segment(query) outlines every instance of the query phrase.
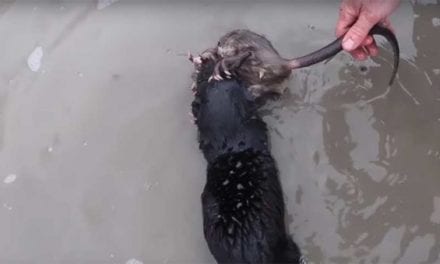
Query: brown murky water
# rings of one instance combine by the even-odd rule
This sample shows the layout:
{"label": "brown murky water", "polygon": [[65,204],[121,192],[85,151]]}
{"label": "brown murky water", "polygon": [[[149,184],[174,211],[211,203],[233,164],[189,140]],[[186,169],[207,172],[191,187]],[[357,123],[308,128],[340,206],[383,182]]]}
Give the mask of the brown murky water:
{"label": "brown murky water", "polygon": [[[0,202],[0,263],[214,263],[203,240],[200,196],[205,180],[205,161],[197,149],[195,128],[187,115],[192,94],[189,89],[191,66],[182,55],[189,49],[196,53],[214,44],[219,36],[230,29],[247,27],[266,35],[285,57],[302,55],[332,41],[339,4],[301,1],[269,3],[220,1],[151,3],[119,1],[82,2],[52,1],[2,1],[0,5]],[[280,101],[270,102],[265,108],[265,119],[270,127],[273,153],[279,165],[287,206],[289,229],[311,263],[440,263],[440,53],[440,3],[402,4],[392,18],[402,49],[402,58],[397,81],[391,88],[386,86],[391,70],[391,55],[385,43],[380,57],[364,62],[355,62],[346,54],[339,55],[328,63],[297,71],[292,79],[288,93]]]}

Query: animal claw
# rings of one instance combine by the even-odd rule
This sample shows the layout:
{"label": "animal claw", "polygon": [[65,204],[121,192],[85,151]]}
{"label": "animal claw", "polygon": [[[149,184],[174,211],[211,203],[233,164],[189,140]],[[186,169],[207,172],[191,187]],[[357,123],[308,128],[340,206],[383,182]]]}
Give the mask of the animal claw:
{"label": "animal claw", "polygon": [[215,78],[212,76],[210,76],[208,80],[208,82],[210,82]]}
{"label": "animal claw", "polygon": [[190,119],[191,123],[195,124],[196,119],[193,114],[192,112],[188,112],[188,114],[190,117]]}

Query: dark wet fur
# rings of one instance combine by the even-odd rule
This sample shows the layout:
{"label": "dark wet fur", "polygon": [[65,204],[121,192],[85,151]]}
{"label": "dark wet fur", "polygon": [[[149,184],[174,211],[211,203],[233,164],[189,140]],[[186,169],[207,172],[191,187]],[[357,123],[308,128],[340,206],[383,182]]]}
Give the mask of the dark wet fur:
{"label": "dark wet fur", "polygon": [[214,62],[209,60],[200,68],[196,78],[195,100],[192,104],[192,109],[199,132],[199,145],[208,163],[207,174],[207,181],[202,196],[204,231],[205,238],[211,252],[218,263],[300,263],[301,255],[298,247],[287,234],[284,219],[284,204],[281,187],[275,162],[269,151],[266,126],[257,113],[256,105],[249,95],[245,86],[239,80],[207,81],[214,68]]}
{"label": "dark wet fur", "polygon": [[[268,92],[273,92],[281,94],[285,89],[282,85],[285,80],[289,77],[293,69],[309,66],[331,58],[342,50],[342,36],[328,45],[316,51],[304,56],[289,60],[281,57],[268,39],[263,36],[248,30],[241,29],[232,31],[221,37],[215,50],[220,61],[215,74],[226,77],[225,70],[234,73],[241,79],[247,82],[252,93],[257,97]],[[400,53],[398,42],[393,32],[386,28],[376,25],[370,30],[370,35],[380,35],[386,38],[392,47],[394,55],[393,71],[389,83],[391,85],[395,78],[398,69]],[[252,52],[252,56],[243,63],[239,68],[235,69],[229,65],[234,65],[234,58],[239,58],[243,52]],[[220,59],[227,59],[227,62],[222,64]]]}

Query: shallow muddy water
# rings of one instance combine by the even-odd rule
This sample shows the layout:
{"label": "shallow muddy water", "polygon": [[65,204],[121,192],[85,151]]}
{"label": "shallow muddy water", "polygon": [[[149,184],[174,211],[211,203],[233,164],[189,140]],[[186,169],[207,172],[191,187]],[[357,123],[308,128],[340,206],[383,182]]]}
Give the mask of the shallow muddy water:
{"label": "shallow muddy water", "polygon": [[[192,67],[183,54],[188,50],[197,52],[215,44],[219,36],[234,28],[249,28],[266,35],[285,58],[299,56],[323,46],[334,39],[334,27],[338,13],[338,2],[279,1],[275,3],[218,1],[148,3],[110,0],[97,2],[89,1],[2,1],[0,5],[0,263],[214,263],[203,238],[200,194],[205,182],[205,162],[197,147],[195,126],[191,124],[187,113],[192,99],[190,74]],[[287,207],[289,230],[311,263],[440,263],[440,53],[440,5],[433,0],[423,4],[402,3],[392,19],[402,52],[398,77],[393,87],[387,87],[392,59],[389,46],[384,43],[379,57],[363,62],[354,62],[347,54],[340,54],[327,63],[296,71],[289,85],[289,90],[280,100],[269,102],[262,111],[270,129],[272,152],[278,164]]]}

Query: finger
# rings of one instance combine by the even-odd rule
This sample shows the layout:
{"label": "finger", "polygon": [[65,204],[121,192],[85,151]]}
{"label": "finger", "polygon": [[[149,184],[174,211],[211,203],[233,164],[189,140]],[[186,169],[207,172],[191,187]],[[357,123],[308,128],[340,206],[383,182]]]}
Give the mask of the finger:
{"label": "finger", "polygon": [[383,19],[380,23],[380,25],[389,29],[394,33],[395,33],[394,29],[391,25],[391,20],[390,22],[389,18],[387,18]]}
{"label": "finger", "polygon": [[368,50],[365,46],[361,46],[361,48],[364,52],[367,57],[371,55],[370,54]]}
{"label": "finger", "polygon": [[377,56],[379,52],[377,45],[374,40],[373,38],[373,42],[369,45],[366,45],[365,47],[370,55],[371,56]]}
{"label": "finger", "polygon": [[358,48],[350,52],[350,53],[352,56],[354,58],[361,61],[366,59],[367,58],[367,54],[366,54],[365,50],[362,49],[362,48]]}
{"label": "finger", "polygon": [[339,17],[336,28],[336,36],[339,37],[343,35],[346,33],[350,26],[355,22],[357,17],[354,12],[352,12],[349,8],[345,7],[341,7],[339,15]]}
{"label": "finger", "polygon": [[344,36],[342,44],[344,49],[348,51],[352,51],[359,47],[368,35],[369,31],[377,22],[375,17],[362,13],[359,18],[356,22],[349,30]]}
{"label": "finger", "polygon": [[374,40],[372,36],[370,35],[368,35],[362,43],[361,46],[368,46],[372,44]]}

